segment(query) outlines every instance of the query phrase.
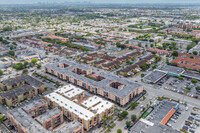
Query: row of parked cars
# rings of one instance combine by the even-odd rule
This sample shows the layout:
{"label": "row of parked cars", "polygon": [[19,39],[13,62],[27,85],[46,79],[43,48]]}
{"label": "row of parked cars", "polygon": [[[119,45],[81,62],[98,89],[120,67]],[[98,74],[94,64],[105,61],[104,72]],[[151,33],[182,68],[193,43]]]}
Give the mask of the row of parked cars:
{"label": "row of parked cars", "polygon": [[183,127],[182,126],[182,130],[186,131],[186,132],[190,131],[188,132],[195,133],[195,131],[197,127],[198,125],[199,127],[200,119],[200,115],[199,115],[192,113],[191,114],[188,118],[189,119],[185,120],[185,123]]}
{"label": "row of parked cars", "polygon": [[186,95],[190,97],[192,97],[198,99],[198,96],[194,95],[190,93],[186,93],[185,91],[176,89],[177,88],[171,87],[164,87],[168,90],[170,90],[174,92]]}
{"label": "row of parked cars", "polygon": [[178,109],[178,111],[174,113],[172,117],[171,117],[169,121],[166,125],[170,127],[172,127],[172,126],[169,122],[171,121],[175,123],[177,122],[177,120],[181,114],[181,113]]}
{"label": "row of parked cars", "polygon": [[[50,81],[41,77],[37,75],[34,75],[35,77],[39,79],[44,83],[49,83],[47,84],[51,83]],[[56,84],[52,83],[54,87],[57,88],[58,88],[61,87]],[[57,83],[61,83],[62,82],[56,81]]]}

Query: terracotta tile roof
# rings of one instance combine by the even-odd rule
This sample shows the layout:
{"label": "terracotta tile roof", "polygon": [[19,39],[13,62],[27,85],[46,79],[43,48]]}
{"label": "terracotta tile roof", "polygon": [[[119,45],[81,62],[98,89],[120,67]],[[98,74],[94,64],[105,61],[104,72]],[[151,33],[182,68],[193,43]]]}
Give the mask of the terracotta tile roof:
{"label": "terracotta tile roof", "polygon": [[173,107],[171,110],[161,122],[161,124],[165,125],[176,111]]}

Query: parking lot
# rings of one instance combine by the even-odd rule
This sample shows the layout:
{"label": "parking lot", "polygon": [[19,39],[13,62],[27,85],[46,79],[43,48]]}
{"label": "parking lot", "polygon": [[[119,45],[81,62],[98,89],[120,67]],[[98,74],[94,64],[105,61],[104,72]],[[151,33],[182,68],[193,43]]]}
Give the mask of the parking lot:
{"label": "parking lot", "polygon": [[[168,122],[174,126],[172,127],[178,130],[183,130],[187,132],[194,133],[199,133],[200,131],[200,126],[199,128],[200,120],[200,115],[193,110],[192,107],[188,107],[190,108],[184,108],[186,109],[182,110],[182,112],[177,120],[175,121],[177,121],[175,124],[174,120],[171,120]],[[174,119],[174,117],[171,118]]]}
{"label": "parking lot", "polygon": [[200,96],[198,93],[197,95],[196,87],[199,86],[200,86],[200,84],[198,83],[193,83],[192,84],[191,79],[188,79],[184,78],[184,80],[179,80],[179,79],[174,77],[170,77],[163,85],[163,88],[182,94],[195,98],[200,98],[199,96]]}

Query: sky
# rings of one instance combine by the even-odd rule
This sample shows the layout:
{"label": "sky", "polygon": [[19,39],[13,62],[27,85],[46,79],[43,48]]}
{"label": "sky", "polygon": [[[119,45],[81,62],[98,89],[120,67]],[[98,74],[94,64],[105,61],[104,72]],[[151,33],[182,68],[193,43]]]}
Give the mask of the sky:
{"label": "sky", "polygon": [[132,4],[137,3],[200,3],[200,0],[0,0],[0,4],[31,4],[41,2],[68,2],[66,1],[71,2],[84,2],[101,3],[134,3]]}

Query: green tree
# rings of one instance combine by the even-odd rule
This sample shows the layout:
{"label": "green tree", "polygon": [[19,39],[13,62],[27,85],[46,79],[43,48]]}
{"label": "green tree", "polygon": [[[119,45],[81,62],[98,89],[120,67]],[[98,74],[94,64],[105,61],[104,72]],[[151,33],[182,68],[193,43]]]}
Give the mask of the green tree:
{"label": "green tree", "polygon": [[136,115],[132,115],[131,118],[132,121],[134,122],[137,118],[137,116]]}
{"label": "green tree", "polygon": [[0,76],[4,75],[3,74],[3,71],[1,69],[0,71]]}
{"label": "green tree", "polygon": [[184,78],[182,77],[177,78],[180,80],[184,80]]}
{"label": "green tree", "polygon": [[24,68],[22,67],[24,67],[22,63],[18,63],[12,67],[16,68],[14,69],[20,70]]}
{"label": "green tree", "polygon": [[159,56],[155,56],[155,63],[159,62],[162,58]]}
{"label": "green tree", "polygon": [[12,56],[16,55],[15,54],[15,52],[13,51],[9,51],[8,54]]}
{"label": "green tree", "polygon": [[36,64],[38,61],[38,59],[36,58],[34,58],[30,61],[34,64]]}
{"label": "green tree", "polygon": [[129,127],[130,127],[131,123],[131,121],[126,121],[126,126]]}
{"label": "green tree", "polygon": [[119,116],[119,120],[123,120],[128,114],[128,112],[127,111],[123,111]]}
{"label": "green tree", "polygon": [[193,54],[196,55],[199,53],[197,51],[193,51]]}
{"label": "green tree", "polygon": [[146,71],[148,68],[149,70],[150,64],[145,63],[141,65],[140,64],[140,68],[144,71]]}
{"label": "green tree", "polygon": [[193,83],[197,83],[197,80],[196,79],[192,79],[191,82]]}
{"label": "green tree", "polygon": [[198,86],[194,89],[196,89],[196,91],[200,91],[200,86]]}
{"label": "green tree", "polygon": [[24,64],[25,67],[29,64],[28,61],[25,61]]}
{"label": "green tree", "polygon": [[169,63],[173,66],[177,66],[179,65],[175,62]]}
{"label": "green tree", "polygon": [[41,64],[38,64],[37,67],[38,69],[41,68]]}
{"label": "green tree", "polygon": [[28,71],[29,70],[25,69],[21,72],[23,73],[27,73]]}
{"label": "green tree", "polygon": [[176,51],[174,50],[172,54],[172,55],[177,57],[178,55],[178,51]]}
{"label": "green tree", "polygon": [[191,87],[186,87],[187,90],[191,90]]}
{"label": "green tree", "polygon": [[158,53],[155,51],[150,52],[153,54],[154,54]]}
{"label": "green tree", "polygon": [[119,129],[118,128],[117,133],[122,133],[122,131],[123,130]]}
{"label": "green tree", "polygon": [[137,102],[131,102],[130,107],[131,109],[135,109],[136,106],[137,108]]}

